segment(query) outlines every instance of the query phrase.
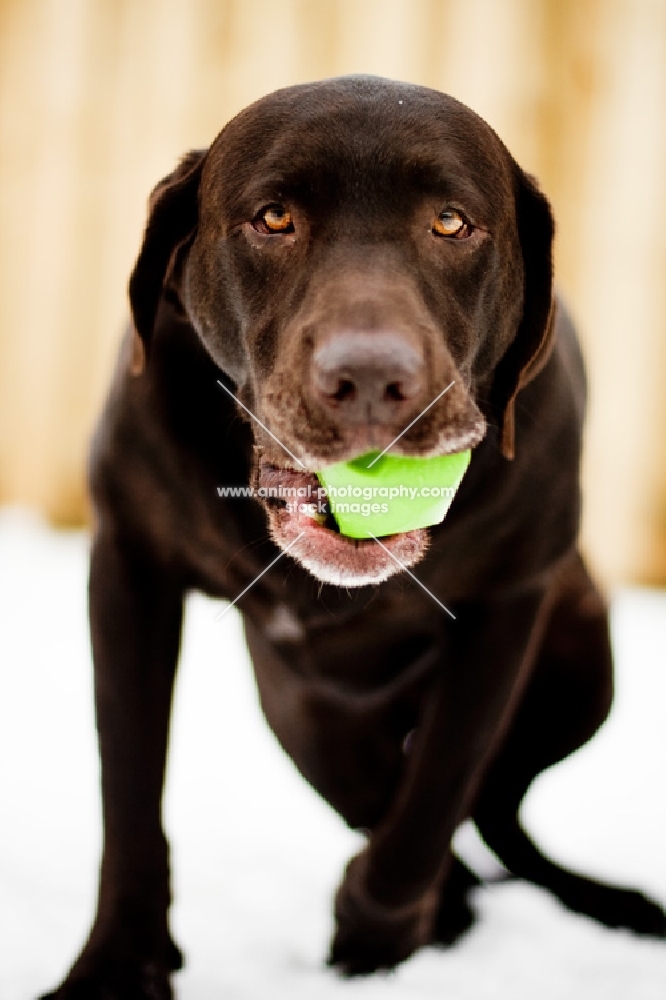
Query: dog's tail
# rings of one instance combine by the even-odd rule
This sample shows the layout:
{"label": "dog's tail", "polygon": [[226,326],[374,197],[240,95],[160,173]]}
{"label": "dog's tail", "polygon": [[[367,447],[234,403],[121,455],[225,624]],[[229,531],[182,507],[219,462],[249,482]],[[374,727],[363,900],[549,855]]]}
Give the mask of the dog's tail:
{"label": "dog's tail", "polygon": [[629,929],[641,935],[662,939],[666,938],[666,914],[661,906],[640,891],[617,887],[575,873],[553,862],[540,851],[522,827],[517,815],[508,818],[497,813],[490,815],[482,811],[474,817],[480,833],[486,843],[511,873],[546,889],[558,898],[563,905],[574,912],[588,916],[609,927]]}

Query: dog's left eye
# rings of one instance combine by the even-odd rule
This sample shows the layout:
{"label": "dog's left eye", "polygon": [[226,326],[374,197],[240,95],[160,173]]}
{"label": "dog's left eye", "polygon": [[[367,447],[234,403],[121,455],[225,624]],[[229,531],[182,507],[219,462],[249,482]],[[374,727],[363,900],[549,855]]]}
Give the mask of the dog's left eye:
{"label": "dog's left eye", "polygon": [[435,220],[432,228],[434,233],[440,236],[458,238],[463,238],[469,234],[471,230],[470,226],[458,211],[451,209],[446,209],[439,214]]}
{"label": "dog's left eye", "polygon": [[291,213],[280,205],[274,204],[268,206],[261,211],[252,224],[256,230],[263,233],[278,233],[282,234],[295,232]]}

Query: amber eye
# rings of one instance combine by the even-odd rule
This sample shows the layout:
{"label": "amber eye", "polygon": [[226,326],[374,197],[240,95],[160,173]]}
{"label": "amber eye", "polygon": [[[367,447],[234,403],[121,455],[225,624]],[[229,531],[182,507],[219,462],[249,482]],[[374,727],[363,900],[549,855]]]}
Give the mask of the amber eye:
{"label": "amber eye", "polygon": [[438,235],[446,237],[461,237],[467,235],[470,228],[461,215],[456,211],[452,209],[446,209],[440,213],[433,223],[433,231]]}
{"label": "amber eye", "polygon": [[260,232],[267,233],[290,233],[294,231],[292,216],[290,212],[279,205],[270,205],[262,210],[253,223],[254,227]]}

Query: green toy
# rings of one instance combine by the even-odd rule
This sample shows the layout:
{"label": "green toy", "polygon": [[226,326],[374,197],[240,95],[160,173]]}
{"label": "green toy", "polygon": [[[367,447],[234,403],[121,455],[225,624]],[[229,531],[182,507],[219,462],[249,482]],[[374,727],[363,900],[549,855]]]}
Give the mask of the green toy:
{"label": "green toy", "polygon": [[354,538],[367,538],[371,535],[382,537],[440,523],[446,515],[458,487],[470,462],[471,452],[467,451],[426,459],[385,454],[377,459],[377,452],[372,452],[350,461],[329,466],[317,473],[319,481],[326,490],[331,511],[342,534]]}

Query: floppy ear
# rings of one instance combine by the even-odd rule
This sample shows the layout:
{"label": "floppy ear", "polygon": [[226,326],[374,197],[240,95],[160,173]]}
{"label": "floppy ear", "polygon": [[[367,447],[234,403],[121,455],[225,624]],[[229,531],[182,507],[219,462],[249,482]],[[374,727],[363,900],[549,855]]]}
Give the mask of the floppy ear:
{"label": "floppy ear", "polygon": [[497,366],[493,386],[494,401],[501,416],[501,451],[506,459],[514,458],[515,399],[519,391],[542,370],[552,350],[554,329],[552,254],[554,223],[548,201],[539,190],[534,180],[516,166],[516,186],[515,193],[518,233],[524,268],[524,292],[523,313],[516,337]]}
{"label": "floppy ear", "polygon": [[157,184],[150,196],[148,219],[140,252],[129,281],[129,297],[135,333],[132,371],[136,374],[143,369],[149,347],[161,295],[173,269],[177,251],[195,232],[198,220],[198,194],[200,179],[206,151],[193,151],[185,155],[175,170]]}

